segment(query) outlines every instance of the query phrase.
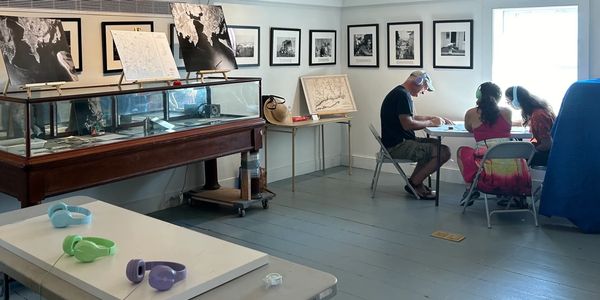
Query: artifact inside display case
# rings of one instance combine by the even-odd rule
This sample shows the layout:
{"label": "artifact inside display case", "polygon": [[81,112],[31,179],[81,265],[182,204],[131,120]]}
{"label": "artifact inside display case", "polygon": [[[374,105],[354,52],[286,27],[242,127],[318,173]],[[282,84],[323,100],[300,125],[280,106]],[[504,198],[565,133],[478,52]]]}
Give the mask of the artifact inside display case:
{"label": "artifact inside display case", "polygon": [[193,80],[178,86],[168,86],[163,83],[146,84],[142,89],[137,85],[103,86],[63,89],[61,96],[54,90],[36,91],[30,100],[24,92],[10,93],[6,96],[0,96],[0,150],[26,157],[44,155],[148,137],[215,125],[243,119],[259,117],[260,87],[260,78],[236,78],[228,80],[215,79],[202,83]]}

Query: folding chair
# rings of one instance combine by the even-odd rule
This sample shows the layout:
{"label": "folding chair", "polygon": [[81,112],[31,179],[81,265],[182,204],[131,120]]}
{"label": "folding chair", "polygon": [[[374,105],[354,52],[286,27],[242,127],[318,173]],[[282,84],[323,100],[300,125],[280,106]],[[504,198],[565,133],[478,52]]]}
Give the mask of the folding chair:
{"label": "folding chair", "polygon": [[373,125],[374,124],[369,124],[369,128],[380,146],[380,150],[376,155],[376,165],[374,173],[371,184],[371,191],[372,189],[371,197],[374,198],[377,187],[377,185],[382,166],[385,163],[392,163],[398,171],[412,192],[416,199],[420,199],[420,198],[415,190],[409,182],[408,178],[405,173],[400,166],[401,163],[414,163],[414,161],[407,159],[394,159],[383,144],[383,143],[379,134]]}
{"label": "folding chair", "polygon": [[[526,208],[520,209],[510,209],[509,206],[510,202],[505,209],[497,209],[490,211],[488,201],[487,193],[481,189],[477,188],[480,176],[486,166],[485,161],[495,159],[524,159],[528,162],[530,161],[535,151],[533,144],[522,141],[512,141],[498,144],[488,149],[481,162],[481,164],[472,183],[468,193],[462,201],[464,205],[463,209],[463,213],[465,212],[472,193],[477,190],[484,195],[485,206],[488,228],[491,228],[490,218],[492,214],[497,213],[520,212],[527,212],[532,213],[535,222],[535,226],[538,226],[537,213],[535,203],[534,193],[532,187],[530,190],[531,205]],[[509,196],[521,196],[519,195],[506,195]]]}

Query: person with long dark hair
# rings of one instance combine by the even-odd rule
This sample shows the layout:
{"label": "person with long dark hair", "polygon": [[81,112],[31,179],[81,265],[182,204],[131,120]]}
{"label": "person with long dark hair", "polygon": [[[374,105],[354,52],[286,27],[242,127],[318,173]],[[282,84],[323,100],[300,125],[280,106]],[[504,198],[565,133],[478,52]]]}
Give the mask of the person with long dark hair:
{"label": "person with long dark hair", "polygon": [[[509,108],[497,106],[503,94],[500,88],[492,82],[485,82],[479,86],[476,92],[476,106],[468,110],[465,115],[465,128],[475,136],[476,148],[465,146],[460,147],[457,152],[458,165],[468,190],[473,181],[482,159],[488,148],[496,144],[509,141],[510,137],[512,112]],[[480,176],[477,188],[485,192],[501,195],[506,194],[523,194],[527,193],[529,173],[525,160],[511,159],[503,159],[494,161],[494,165],[487,168]],[[472,200],[467,202],[471,204]]]}
{"label": "person with long dark hair", "polygon": [[550,150],[552,146],[552,141],[551,130],[556,117],[551,108],[547,102],[532,94],[526,89],[520,86],[514,86],[508,88],[505,92],[505,96],[512,107],[517,110],[521,110],[522,122],[522,126],[529,126],[532,136],[531,142],[535,145],[536,151],[530,163],[533,166],[546,166]]}

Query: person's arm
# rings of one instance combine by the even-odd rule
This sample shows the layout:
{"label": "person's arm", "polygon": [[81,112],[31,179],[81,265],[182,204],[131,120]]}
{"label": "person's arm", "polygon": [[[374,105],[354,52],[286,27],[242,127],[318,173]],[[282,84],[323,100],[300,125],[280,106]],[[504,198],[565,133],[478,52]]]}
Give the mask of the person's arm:
{"label": "person's arm", "polygon": [[473,132],[472,119],[474,108],[467,110],[464,117],[464,124],[465,128],[467,131],[472,133]]}
{"label": "person's arm", "polygon": [[438,119],[441,125],[442,124],[454,124],[451,120],[444,117],[436,116],[414,115],[413,118],[414,119],[418,121],[427,121],[432,120],[433,122],[437,122]]}
{"label": "person's arm", "polygon": [[427,127],[436,127],[442,125],[442,119],[440,118],[422,119],[418,119],[413,116],[405,114],[402,114],[399,116],[402,127],[407,130],[419,130],[423,129]]}

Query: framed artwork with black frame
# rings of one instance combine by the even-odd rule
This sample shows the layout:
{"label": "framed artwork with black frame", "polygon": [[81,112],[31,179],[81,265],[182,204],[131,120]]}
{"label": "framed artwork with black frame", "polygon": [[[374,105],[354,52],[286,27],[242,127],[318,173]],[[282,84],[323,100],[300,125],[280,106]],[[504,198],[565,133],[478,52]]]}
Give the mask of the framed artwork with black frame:
{"label": "framed artwork with black frame", "polygon": [[434,51],[433,68],[473,69],[473,20],[446,20],[444,21],[433,21],[434,33],[433,41]]}
{"label": "framed artwork with black frame", "polygon": [[102,36],[103,62],[103,73],[111,73],[122,72],[122,68],[118,53],[112,37],[111,30],[139,31],[154,32],[153,21],[126,21],[122,22],[101,22]]}
{"label": "framed artwork with black frame", "polygon": [[233,46],[237,64],[241,67],[258,66],[260,65],[260,27],[256,26],[228,25],[229,36]]}
{"label": "framed artwork with black frame", "polygon": [[301,30],[293,28],[276,28],[272,27],[270,30],[270,66],[287,66],[300,65],[301,35]]}
{"label": "framed artwork with black frame", "polygon": [[387,24],[387,32],[388,38],[387,45],[388,67],[411,68],[422,68],[423,64],[423,43],[422,22],[396,22]]}
{"label": "framed artwork with black frame", "polygon": [[379,67],[378,31],[378,24],[363,24],[361,25],[348,25],[348,67]]}
{"label": "framed artwork with black frame", "polygon": [[336,65],[336,36],[337,32],[334,30],[309,30],[309,65]]}
{"label": "framed artwork with black frame", "polygon": [[176,28],[174,23],[169,24],[169,39],[170,47],[174,57],[176,65],[178,69],[185,69],[185,66],[179,42],[179,40],[177,37],[177,33]]}
{"label": "framed artwork with black frame", "polygon": [[75,71],[80,72],[83,70],[82,59],[82,43],[81,22],[81,18],[59,18],[63,27],[69,46],[75,69]]}

